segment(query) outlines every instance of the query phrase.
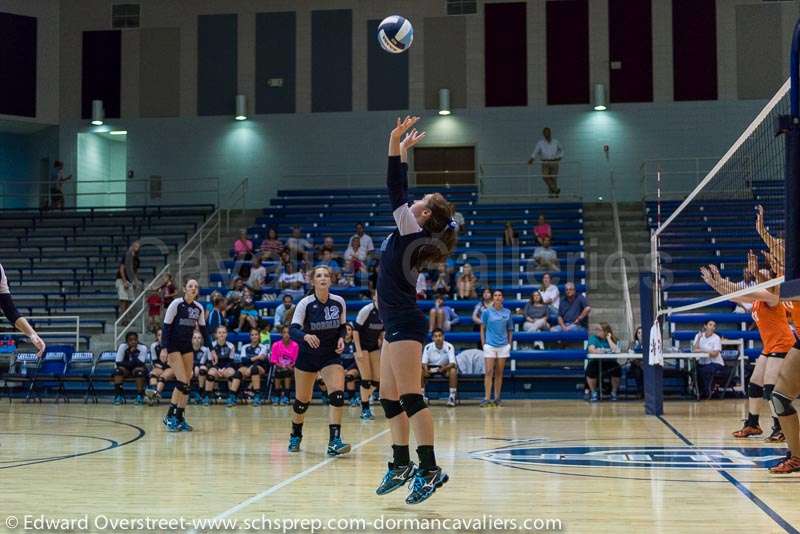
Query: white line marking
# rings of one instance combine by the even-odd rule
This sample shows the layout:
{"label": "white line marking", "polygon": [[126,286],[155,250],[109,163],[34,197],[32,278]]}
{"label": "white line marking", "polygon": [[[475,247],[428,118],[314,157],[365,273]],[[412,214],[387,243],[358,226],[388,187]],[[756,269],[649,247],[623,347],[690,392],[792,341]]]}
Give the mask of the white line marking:
{"label": "white line marking", "polygon": [[[209,522],[220,521],[265,498],[283,488],[303,478],[321,468],[338,459],[338,457],[332,457],[318,463],[295,475],[278,483],[251,497],[212,518]],[[356,450],[381,437],[390,432],[388,428],[358,443],[351,448],[351,452]],[[196,534],[197,530],[188,530],[189,534]]]}

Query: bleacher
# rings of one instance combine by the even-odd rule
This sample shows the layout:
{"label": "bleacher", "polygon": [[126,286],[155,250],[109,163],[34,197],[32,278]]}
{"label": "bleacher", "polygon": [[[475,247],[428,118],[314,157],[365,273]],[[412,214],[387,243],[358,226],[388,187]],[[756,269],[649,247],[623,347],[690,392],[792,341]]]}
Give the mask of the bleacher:
{"label": "bleacher", "polygon": [[[752,198],[729,200],[696,200],[669,225],[661,235],[662,302],[664,306],[674,308],[698,303],[716,296],[716,292],[701,281],[699,269],[702,265],[714,264],[720,267],[722,275],[736,281],[741,280],[748,250],[761,251],[767,248],[755,230],[756,205],[763,205],[765,209],[765,222],[772,235],[782,234],[784,216],[783,183],[774,181],[754,181],[751,185]],[[674,347],[687,348],[704,322],[716,320],[718,333],[723,339],[744,340],[745,354],[752,359],[760,354],[761,341],[749,313],[735,313],[736,303],[724,301],[686,313],[673,313],[668,318],[669,331]],[[658,226],[657,213],[658,203],[650,200],[646,205],[649,230],[653,230]],[[679,205],[681,201],[661,201],[661,221],[665,220]]]}
{"label": "bleacher", "polygon": [[[88,348],[91,337],[103,333],[116,320],[117,304],[115,281],[117,264],[132,241],[142,239],[140,278],[148,281],[164,263],[168,255],[175,252],[215,209],[211,205],[179,206],[162,205],[145,207],[68,209],[64,211],[19,210],[7,209],[0,215],[0,247],[4,250],[2,262],[13,289],[15,303],[22,314],[31,317],[80,316],[80,349]],[[75,335],[50,335],[48,331],[64,332],[75,328],[75,320],[53,318],[33,321],[48,344],[75,343]]]}
{"label": "bleacher", "polygon": [[[554,231],[553,247],[558,253],[562,271],[554,274],[563,293],[563,284],[568,281],[576,283],[579,292],[587,292],[583,236],[582,203],[506,204],[479,204],[476,187],[449,187],[444,193],[465,219],[465,228],[452,259],[457,270],[467,262],[471,262],[481,284],[504,290],[507,307],[513,310],[524,306],[532,291],[540,286],[541,273],[533,273],[529,267],[536,242],[533,229],[539,215],[543,213]],[[333,236],[338,251],[343,252],[357,222],[363,222],[376,247],[395,227],[384,188],[352,190],[281,190],[247,231],[257,250],[269,228],[275,228],[283,241],[289,236],[293,227],[300,226],[304,237],[313,243],[321,243],[325,236]],[[513,393],[517,379],[526,381],[525,394],[530,394],[530,381],[539,378],[561,380],[572,396],[577,382],[582,383],[586,335],[571,333],[520,333],[516,335],[507,375],[511,379],[508,387]],[[470,317],[477,300],[447,300],[462,319],[445,338],[458,349],[475,348],[479,341],[479,333],[473,331]],[[210,275],[209,284],[200,290],[205,299],[214,290],[226,292],[241,263],[231,259],[221,262],[219,272]],[[347,299],[347,320],[354,320],[358,310],[368,302],[369,294],[366,286],[331,290]],[[278,289],[266,289],[267,299],[256,302],[263,319],[269,322],[274,309],[280,304]],[[503,227],[509,220],[519,234],[520,246],[513,256],[511,249],[502,247]],[[418,198],[437,189],[412,187],[411,197]],[[228,338],[235,343],[247,342],[247,333],[232,333]],[[421,309],[426,312],[435,304],[431,300],[419,301]],[[549,350],[535,350],[532,344],[539,341],[545,343]],[[517,330],[521,328],[523,317],[516,314],[514,320]],[[277,268],[277,262],[264,262],[268,272]],[[562,342],[568,344],[569,349],[560,348]]]}

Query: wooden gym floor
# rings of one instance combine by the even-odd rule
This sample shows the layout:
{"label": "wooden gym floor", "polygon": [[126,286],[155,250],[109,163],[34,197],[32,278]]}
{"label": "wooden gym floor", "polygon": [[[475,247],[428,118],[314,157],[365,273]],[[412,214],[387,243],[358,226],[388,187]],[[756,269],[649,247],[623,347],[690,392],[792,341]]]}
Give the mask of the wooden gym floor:
{"label": "wooden gym floor", "polygon": [[[428,501],[414,508],[404,505],[405,489],[379,498],[373,491],[386,466],[389,437],[381,415],[371,423],[358,420],[358,408],[347,408],[342,436],[357,449],[347,456],[330,460],[323,454],[327,438],[326,409],[314,403],[309,411],[301,454],[286,453],[290,407],[189,407],[186,418],[196,427],[193,433],[168,434],[160,424],[165,407],[65,404],[0,403],[0,531],[8,531],[6,517],[89,518],[212,518],[241,521],[265,517],[279,519],[327,519],[356,518],[371,522],[361,531],[375,531],[375,520],[481,519],[483,515],[501,519],[559,519],[565,532],[795,532],[800,526],[800,475],[770,476],[762,466],[773,463],[783,450],[756,439],[742,443],[729,435],[741,422],[743,401],[668,402],[663,419],[644,416],[640,402],[588,404],[580,401],[512,401],[500,408],[479,409],[473,402],[451,409],[434,404],[438,460],[452,480]],[[408,531],[388,523],[383,523],[383,531]],[[89,531],[104,530],[89,523]]]}

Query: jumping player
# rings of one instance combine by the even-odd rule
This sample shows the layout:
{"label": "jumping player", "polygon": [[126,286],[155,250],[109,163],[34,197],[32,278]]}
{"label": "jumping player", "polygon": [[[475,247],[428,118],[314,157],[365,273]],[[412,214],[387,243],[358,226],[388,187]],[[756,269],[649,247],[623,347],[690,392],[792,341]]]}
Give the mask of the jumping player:
{"label": "jumping player", "polygon": [[162,351],[167,351],[168,363],[175,373],[177,384],[172,394],[171,402],[168,412],[163,421],[168,431],[190,431],[194,429],[185,421],[184,413],[190,391],[190,384],[193,368],[194,350],[192,344],[192,337],[197,329],[205,341],[208,337],[205,324],[203,307],[196,299],[198,295],[198,282],[193,279],[188,279],[185,284],[183,297],[174,299],[170,304],[165,314],[162,337]]}
{"label": "jumping player", "polygon": [[297,304],[290,329],[291,338],[301,346],[295,368],[295,399],[293,406],[292,431],[289,442],[288,452],[298,452],[301,443],[304,415],[310,403],[317,374],[321,375],[329,390],[329,441],[326,454],[333,456],[344,454],[350,451],[350,446],[341,440],[341,421],[344,402],[344,371],[340,356],[345,349],[346,302],[339,296],[330,293],[331,271],[327,266],[316,266],[311,273],[312,292]]}
{"label": "jumping player", "polygon": [[361,419],[374,419],[370,406],[371,388],[378,389],[380,384],[380,338],[384,326],[377,308],[377,297],[373,296],[373,301],[359,310],[355,322],[354,341],[356,349],[356,360],[361,378],[359,382],[361,403]]}
{"label": "jumping player", "polygon": [[[424,138],[425,134],[412,129],[419,117],[407,117],[402,121],[398,118],[390,135],[388,153],[387,187],[395,222],[397,227],[383,243],[377,285],[378,309],[386,331],[380,360],[381,402],[392,433],[393,460],[388,464],[388,470],[376,491],[380,495],[394,491],[413,479],[406,503],[417,504],[427,499],[449,479],[436,463],[434,449],[434,428],[431,414],[420,392],[422,347],[427,335],[427,325],[423,314],[417,305],[415,284],[419,271],[426,266],[444,261],[456,246],[458,224],[453,218],[454,208],[440,193],[429,194],[411,204],[408,200],[407,165],[407,151]],[[416,470],[409,456],[409,425],[413,426],[420,465]]]}
{"label": "jumping player", "polygon": [[262,405],[261,384],[261,377],[267,374],[269,362],[268,346],[260,343],[260,331],[256,328],[250,329],[250,343],[242,346],[240,350],[238,371],[244,380],[250,380],[253,393],[252,405],[255,407]]}
{"label": "jumping player", "polygon": [[115,394],[113,404],[118,405],[124,402],[123,382],[127,378],[134,378],[137,392],[135,404],[144,404],[144,389],[147,373],[146,365],[148,352],[147,347],[139,342],[138,334],[134,332],[127,332],[125,343],[120,344],[118,348],[115,362],[116,368],[112,376]]}

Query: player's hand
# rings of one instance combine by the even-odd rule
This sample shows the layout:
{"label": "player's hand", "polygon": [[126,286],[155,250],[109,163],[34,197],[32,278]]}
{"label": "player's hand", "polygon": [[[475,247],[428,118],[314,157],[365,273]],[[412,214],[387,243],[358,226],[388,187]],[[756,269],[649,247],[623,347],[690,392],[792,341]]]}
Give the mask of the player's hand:
{"label": "player's hand", "polygon": [[162,362],[167,363],[168,359],[168,353],[166,349],[162,349],[159,354],[159,358]]}
{"label": "player's hand", "polygon": [[390,135],[391,139],[399,142],[402,138],[403,134],[409,130],[415,123],[419,121],[420,117],[411,116],[407,116],[402,120],[398,117],[396,120],[396,124]]}
{"label": "player's hand", "polygon": [[319,338],[317,336],[310,334],[306,334],[303,339],[311,348],[315,349],[319,348],[320,344]]}
{"label": "player's hand", "polygon": [[46,345],[39,335],[35,333],[29,337],[30,342],[36,347],[37,351],[37,357],[41,357],[46,349]]}
{"label": "player's hand", "polygon": [[401,151],[406,152],[412,147],[421,141],[425,137],[426,133],[424,131],[419,133],[416,129],[412,129],[411,131],[406,134],[401,143]]}
{"label": "player's hand", "polygon": [[335,352],[338,354],[342,354],[344,352],[345,346],[344,340],[343,338],[339,338],[337,344],[337,348]]}

